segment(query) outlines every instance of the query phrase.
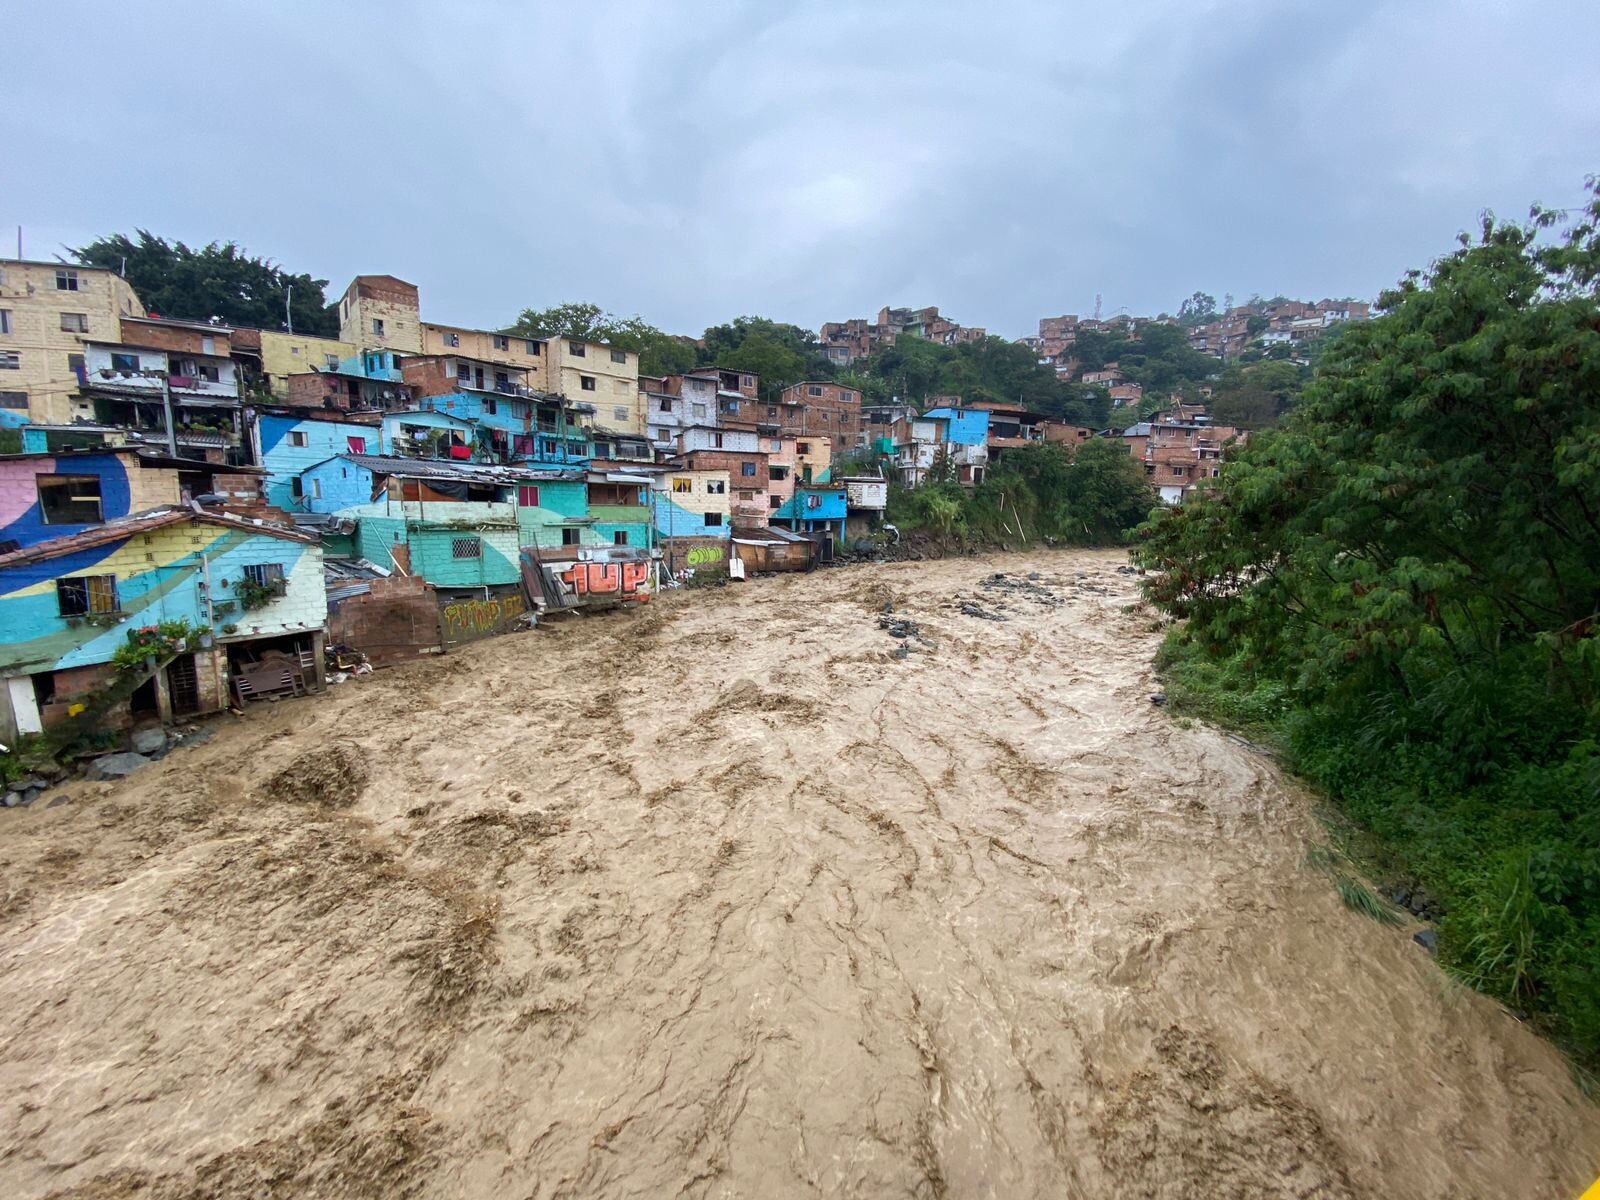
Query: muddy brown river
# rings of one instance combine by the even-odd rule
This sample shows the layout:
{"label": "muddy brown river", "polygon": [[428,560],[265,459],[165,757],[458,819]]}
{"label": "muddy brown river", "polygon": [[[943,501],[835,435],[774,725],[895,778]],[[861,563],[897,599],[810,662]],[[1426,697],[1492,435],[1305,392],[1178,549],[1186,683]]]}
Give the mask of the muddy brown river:
{"label": "muddy brown river", "polygon": [[[1305,852],[1321,835],[1306,797],[1249,748],[1150,704],[1156,631],[1116,553],[1063,552],[836,570],[672,597],[643,611],[574,619],[335,687],[327,697],[262,707],[119,784],[71,784],[68,805],[0,813],[0,1195],[8,1197],[1162,1197],[1574,1198],[1600,1173],[1600,1118],[1556,1053],[1498,1006],[1457,986],[1399,929],[1348,912]],[[904,658],[878,620],[886,603],[920,629]],[[995,571],[1033,587],[983,588]]]}

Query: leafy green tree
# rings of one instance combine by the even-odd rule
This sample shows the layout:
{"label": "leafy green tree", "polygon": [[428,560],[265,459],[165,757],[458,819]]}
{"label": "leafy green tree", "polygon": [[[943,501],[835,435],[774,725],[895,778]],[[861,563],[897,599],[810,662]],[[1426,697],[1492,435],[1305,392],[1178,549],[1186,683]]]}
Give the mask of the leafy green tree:
{"label": "leafy green tree", "polygon": [[1273,426],[1293,403],[1305,384],[1307,372],[1293,363],[1281,361],[1259,361],[1227,367],[1215,384],[1211,405],[1213,423],[1254,430]]}
{"label": "leafy green tree", "polygon": [[[731,322],[707,328],[701,340],[700,364],[759,372],[762,394],[772,396],[793,384],[808,379],[831,379],[835,373],[835,366],[823,353],[814,333],[794,325],[757,316],[741,316]],[[756,363],[765,363],[767,370],[759,370]]]}
{"label": "leafy green tree", "polygon": [[1177,319],[1180,326],[1191,327],[1205,324],[1217,318],[1217,309],[1215,297],[1202,291],[1197,291],[1181,303]]}
{"label": "leafy green tree", "polygon": [[657,375],[683,372],[696,366],[697,350],[692,339],[667,334],[636,316],[618,317],[589,302],[569,302],[541,310],[525,309],[506,332],[525,337],[564,337],[605,344],[640,355],[640,374]]}
{"label": "leafy green tree", "polygon": [[1485,218],[1477,235],[1379,299],[1386,316],[1346,327],[1325,346],[1318,373],[1284,423],[1230,454],[1218,478],[1178,509],[1159,511],[1140,533],[1149,599],[1186,623],[1178,647],[1287,699],[1280,728],[1296,764],[1383,838],[1449,907],[1441,931],[1441,957],[1469,982],[1524,1008],[1551,1014],[1584,1051],[1600,1052],[1600,710],[1600,198],[1569,219],[1537,208],[1527,225]]}
{"label": "leafy green tree", "polygon": [[288,312],[298,333],[337,337],[339,320],[323,294],[328,281],[286,271],[266,258],[251,256],[235,242],[213,242],[197,249],[138,229],[134,239],[122,234],[108,235],[70,252],[79,263],[121,272],[150,312],[169,317],[203,321],[215,318],[229,325],[276,330],[284,328]]}

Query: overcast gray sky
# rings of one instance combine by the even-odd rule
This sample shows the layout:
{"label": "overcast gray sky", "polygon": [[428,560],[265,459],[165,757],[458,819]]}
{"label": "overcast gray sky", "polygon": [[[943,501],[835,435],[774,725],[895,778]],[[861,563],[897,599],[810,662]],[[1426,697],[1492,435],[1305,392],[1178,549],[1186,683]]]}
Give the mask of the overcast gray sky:
{"label": "overcast gray sky", "polygon": [[0,90],[8,125],[0,171],[0,224],[9,256],[20,222],[30,258],[135,226],[195,243],[224,238],[330,280],[331,299],[355,272],[393,273],[419,284],[430,320],[498,326],[524,307],[585,299],[683,333],[748,312],[806,324],[874,313],[881,304],[936,304],[955,319],[1019,337],[1042,315],[1093,310],[1159,312],[1191,292],[1367,296],[1444,250],[1484,207],[1520,217],[1529,203],[1574,204],[1600,160],[1600,4],[1592,0],[1311,4],[1278,0],[986,3],[433,3],[302,0],[83,3],[0,0],[7,54]]}

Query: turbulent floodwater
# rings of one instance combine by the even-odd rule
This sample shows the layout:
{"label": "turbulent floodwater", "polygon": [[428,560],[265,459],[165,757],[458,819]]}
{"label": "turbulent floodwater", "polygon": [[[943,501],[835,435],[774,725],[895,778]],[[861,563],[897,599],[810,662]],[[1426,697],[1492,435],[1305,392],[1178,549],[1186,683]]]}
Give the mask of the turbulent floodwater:
{"label": "turbulent floodwater", "polygon": [[[1600,1120],[1552,1051],[1490,1002],[1454,987],[1408,937],[1348,912],[1303,855],[1316,830],[1303,798],[1247,748],[1149,704],[1155,632],[1115,554],[1075,552],[863,568],[768,580],[477,644],[444,658],[341,685],[328,697],[261,708],[120,784],[74,784],[72,804],[0,815],[0,1196],[655,1197],[1574,1197],[1600,1169]],[[921,628],[903,660],[877,620],[886,603]],[[1039,591],[982,588],[993,571],[1039,573]]]}

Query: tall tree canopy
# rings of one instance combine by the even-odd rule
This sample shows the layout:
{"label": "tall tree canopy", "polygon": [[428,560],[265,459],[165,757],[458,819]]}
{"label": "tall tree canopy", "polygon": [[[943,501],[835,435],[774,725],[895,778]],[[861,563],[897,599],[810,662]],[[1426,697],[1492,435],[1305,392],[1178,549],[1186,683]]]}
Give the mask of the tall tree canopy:
{"label": "tall tree canopy", "polygon": [[731,322],[707,328],[702,339],[701,363],[758,373],[763,394],[774,395],[790,385],[808,379],[829,379],[835,374],[834,366],[823,353],[814,333],[791,324],[757,316],[740,316]]}
{"label": "tall tree canopy", "polygon": [[138,229],[134,240],[121,233],[104,237],[70,251],[80,264],[121,271],[149,311],[170,317],[197,320],[216,318],[230,325],[277,330],[286,325],[286,299],[295,332],[325,336],[338,336],[338,317],[323,295],[328,281],[286,271],[266,258],[250,255],[235,242],[213,242],[198,249]]}

